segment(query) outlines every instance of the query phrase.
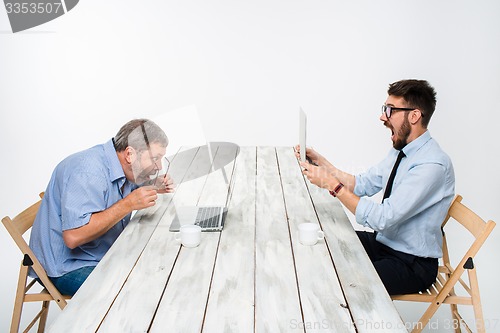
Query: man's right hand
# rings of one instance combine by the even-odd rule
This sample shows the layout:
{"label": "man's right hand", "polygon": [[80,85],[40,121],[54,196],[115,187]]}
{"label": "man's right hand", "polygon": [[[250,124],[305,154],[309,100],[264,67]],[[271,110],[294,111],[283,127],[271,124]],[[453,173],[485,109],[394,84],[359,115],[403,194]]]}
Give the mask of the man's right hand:
{"label": "man's right hand", "polygon": [[[325,160],[323,156],[317,152],[312,148],[307,148],[306,146],[306,157],[309,163],[310,163],[314,165],[321,166],[324,161]],[[300,145],[296,145],[295,148],[295,155],[299,160],[300,158]]]}
{"label": "man's right hand", "polygon": [[136,189],[129,194],[124,200],[127,200],[131,210],[138,210],[154,206],[158,197],[156,189],[154,186],[144,186]]}

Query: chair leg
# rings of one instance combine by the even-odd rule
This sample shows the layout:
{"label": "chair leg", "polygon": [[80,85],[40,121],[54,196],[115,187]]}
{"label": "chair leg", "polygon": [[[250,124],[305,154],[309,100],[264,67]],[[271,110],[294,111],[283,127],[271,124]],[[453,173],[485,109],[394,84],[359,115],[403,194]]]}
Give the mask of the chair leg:
{"label": "chair leg", "polygon": [[19,329],[21,318],[25,292],[26,285],[28,273],[28,267],[21,264],[19,276],[14,306],[10,332],[13,333],[18,333]]}
{"label": "chair leg", "polygon": [[[458,311],[458,307],[457,304],[450,304],[451,313],[452,319],[452,325],[454,328],[455,333],[461,333],[461,325],[462,319]],[[454,288],[451,288],[450,293],[451,296],[456,296]]]}
{"label": "chair leg", "polygon": [[419,333],[423,331],[423,330],[427,325],[432,317],[440,306],[441,304],[435,301],[431,303],[425,312],[419,320],[419,321],[416,326],[417,327],[412,330],[412,333]]}
{"label": "chair leg", "polygon": [[478,333],[485,333],[485,326],[482,309],[479,290],[478,282],[477,278],[476,269],[474,268],[468,270],[469,281],[471,289],[472,304],[473,306],[475,318],[475,325]]}
{"label": "chair leg", "polygon": [[422,332],[423,328],[425,327],[422,322],[417,322],[413,329],[412,329],[411,333],[418,333]]}
{"label": "chair leg", "polygon": [[38,328],[38,333],[44,333],[47,319],[49,310],[50,301],[43,301],[42,306],[42,310],[43,312],[41,316],[40,316]]}
{"label": "chair leg", "polygon": [[460,325],[461,323],[461,318],[458,312],[458,306],[455,304],[450,304],[452,319],[452,321],[455,333],[461,333]]}

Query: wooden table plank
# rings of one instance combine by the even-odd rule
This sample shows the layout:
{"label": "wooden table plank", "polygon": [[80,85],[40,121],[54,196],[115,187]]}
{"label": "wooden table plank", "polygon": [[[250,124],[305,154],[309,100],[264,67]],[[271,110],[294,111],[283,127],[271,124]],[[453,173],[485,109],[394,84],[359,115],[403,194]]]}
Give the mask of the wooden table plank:
{"label": "wooden table plank", "polygon": [[[180,249],[180,244],[175,239],[176,233],[169,232],[168,228],[175,215],[175,205],[170,205],[152,236],[123,288],[113,304],[110,310],[99,329],[100,332],[137,332],[146,331],[150,326],[167,281],[172,270]],[[179,184],[175,194],[179,199],[173,200],[179,204],[182,202],[189,205],[194,205],[198,201],[205,184],[207,175]],[[194,173],[198,174],[204,170],[208,173],[211,162],[208,156],[206,148],[202,146],[197,153],[186,174],[186,178]]]}
{"label": "wooden table plank", "polygon": [[255,210],[256,148],[242,147],[236,160],[235,173],[225,226],[220,239],[219,250],[213,276],[207,307],[203,329],[204,332],[250,333],[254,331],[254,284],[255,260],[254,256],[255,244]]}
{"label": "wooden table plank", "polygon": [[257,150],[256,213],[256,249],[255,262],[256,266],[255,287],[255,326],[256,332],[290,332],[290,322],[295,318],[302,318],[300,307],[289,233],[275,149],[271,147],[259,148]]}
{"label": "wooden table plank", "polygon": [[[125,282],[165,211],[172,198],[172,194],[167,194],[160,197],[155,206],[141,211],[133,218],[117,240],[72,299],[56,321],[47,331],[51,332],[95,332],[98,328]],[[196,152],[192,154],[184,154],[182,159],[173,159],[170,168],[172,173],[176,175],[176,179],[182,179]],[[100,294],[96,290],[103,290]]]}
{"label": "wooden table plank", "polygon": [[327,191],[307,182],[322,228],[325,233],[330,251],[333,257],[334,264],[354,321],[358,332],[407,332],[401,319],[381,281],[356,234],[339,201],[330,195]]}
{"label": "wooden table plank", "polygon": [[295,263],[298,280],[301,305],[304,318],[302,323],[299,318],[293,318],[292,329],[301,325],[305,327],[307,332],[354,332],[354,328],[350,314],[327,247],[324,240],[313,246],[307,246],[301,245],[298,239],[298,225],[307,222],[318,224],[318,219],[297,160],[291,147],[277,147],[277,151],[283,189],[292,240]]}
{"label": "wooden table plank", "polygon": [[[202,326],[217,250],[220,236],[220,232],[207,232],[202,234],[201,244],[195,248],[189,248],[181,247],[177,260],[152,324],[149,332],[162,332],[166,330],[174,332],[194,331],[200,331]],[[209,174],[204,184],[203,191],[198,201],[199,204],[226,205],[229,188],[229,184],[224,183],[222,170],[218,170]],[[221,146],[214,153],[214,165],[219,160],[227,160],[227,156],[231,155],[233,160],[236,155],[235,147],[227,147]],[[233,171],[234,161],[224,166],[224,172],[230,182]]]}

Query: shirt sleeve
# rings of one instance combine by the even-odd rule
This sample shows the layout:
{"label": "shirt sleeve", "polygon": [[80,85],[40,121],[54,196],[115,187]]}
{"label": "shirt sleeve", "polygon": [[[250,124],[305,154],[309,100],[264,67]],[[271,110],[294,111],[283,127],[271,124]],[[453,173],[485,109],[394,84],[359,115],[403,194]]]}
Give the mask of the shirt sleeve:
{"label": "shirt sleeve", "polygon": [[385,200],[382,204],[378,204],[366,198],[361,198],[356,209],[355,216],[358,223],[366,227],[369,227],[376,231],[381,231],[392,226],[400,221],[404,221],[411,217],[416,215],[442,200],[445,195],[444,190],[445,175],[446,169],[443,165],[436,163],[430,163],[426,164],[422,164],[412,167],[397,186],[395,186],[390,197]]}
{"label": "shirt sleeve", "polygon": [[380,191],[383,187],[383,172],[388,166],[388,159],[384,159],[383,161],[367,170],[366,172],[355,176],[355,185],[353,193],[360,197],[368,196],[372,196]]}
{"label": "shirt sleeve", "polygon": [[104,177],[90,173],[75,171],[69,178],[62,193],[61,204],[61,208],[62,230],[74,229],[86,225],[89,221],[92,213],[99,212],[106,209],[106,198],[108,195],[108,189],[109,185]]}

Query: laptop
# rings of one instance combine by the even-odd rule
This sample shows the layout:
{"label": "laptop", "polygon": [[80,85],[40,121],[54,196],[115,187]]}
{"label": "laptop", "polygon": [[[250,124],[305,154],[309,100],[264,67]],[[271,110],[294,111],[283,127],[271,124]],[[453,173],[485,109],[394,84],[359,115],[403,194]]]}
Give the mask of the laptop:
{"label": "laptop", "polygon": [[224,227],[225,217],[227,213],[227,208],[222,206],[183,206],[179,207],[176,207],[176,214],[169,228],[169,231],[176,232],[180,230],[181,225],[188,224],[192,224],[199,225],[202,229],[202,231],[222,231],[223,227]]}

